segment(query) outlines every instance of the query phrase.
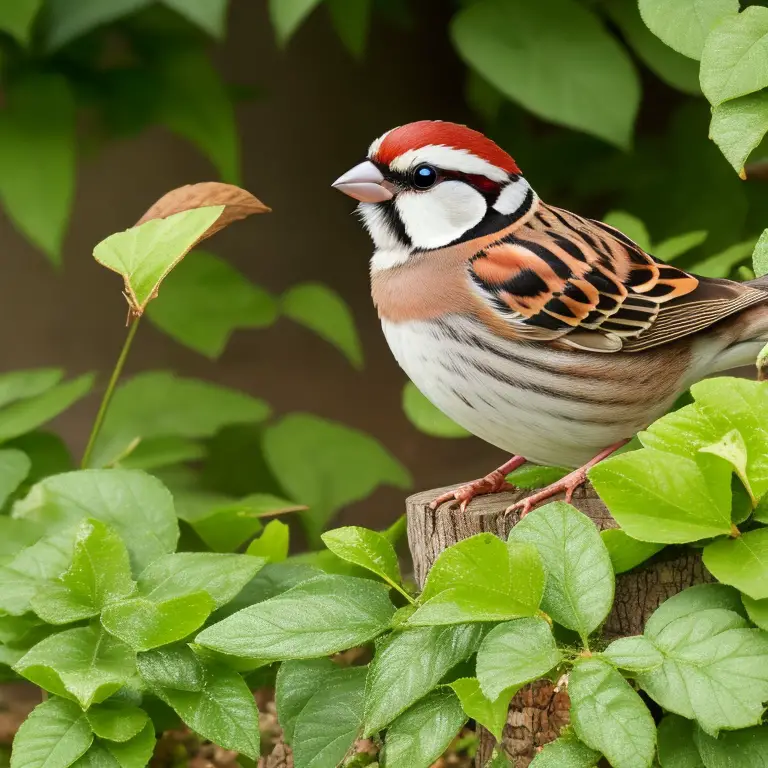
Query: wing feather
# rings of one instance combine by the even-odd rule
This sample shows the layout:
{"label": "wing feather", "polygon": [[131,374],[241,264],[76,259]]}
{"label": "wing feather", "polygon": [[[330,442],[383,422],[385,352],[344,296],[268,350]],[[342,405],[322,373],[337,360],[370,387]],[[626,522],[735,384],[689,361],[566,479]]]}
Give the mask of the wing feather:
{"label": "wing feather", "polygon": [[547,341],[561,339],[571,346],[599,351],[641,351],[695,332],[753,304],[768,299],[765,292],[730,281],[700,278],[652,257],[618,229],[541,203],[536,215],[512,233],[475,255],[470,261],[470,276],[498,313],[502,315],[515,334],[523,338]]}

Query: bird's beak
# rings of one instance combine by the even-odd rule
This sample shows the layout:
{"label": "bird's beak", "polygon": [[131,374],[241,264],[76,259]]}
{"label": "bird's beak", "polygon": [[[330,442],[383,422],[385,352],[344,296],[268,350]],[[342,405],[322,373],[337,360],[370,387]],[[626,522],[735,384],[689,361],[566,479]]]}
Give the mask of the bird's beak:
{"label": "bird's beak", "polygon": [[347,195],[362,202],[371,203],[385,202],[393,197],[393,192],[385,186],[384,176],[372,162],[366,160],[351,169],[336,180],[332,186]]}

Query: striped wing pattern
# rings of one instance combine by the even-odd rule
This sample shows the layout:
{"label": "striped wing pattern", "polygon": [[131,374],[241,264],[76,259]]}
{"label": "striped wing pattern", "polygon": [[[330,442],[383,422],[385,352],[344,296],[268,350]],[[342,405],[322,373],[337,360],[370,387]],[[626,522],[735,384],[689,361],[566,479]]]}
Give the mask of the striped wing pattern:
{"label": "striped wing pattern", "polygon": [[765,293],[727,281],[714,281],[696,277],[680,269],[659,261],[614,227],[541,203],[533,217],[500,241],[478,253],[471,260],[470,277],[520,339],[543,340],[563,339],[568,344],[601,351],[638,351],[670,341],[700,329],[740,309],[766,299]]}

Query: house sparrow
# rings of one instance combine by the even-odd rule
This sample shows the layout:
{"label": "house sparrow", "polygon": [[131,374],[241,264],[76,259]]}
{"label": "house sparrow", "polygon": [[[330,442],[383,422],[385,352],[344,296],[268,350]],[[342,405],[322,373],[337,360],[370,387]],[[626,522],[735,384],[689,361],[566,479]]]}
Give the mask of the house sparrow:
{"label": "house sparrow", "polygon": [[371,262],[372,294],[388,344],[401,367],[429,400],[454,421],[478,437],[515,455],[491,474],[434,500],[433,507],[450,500],[465,506],[476,495],[506,489],[505,474],[526,461],[577,468],[569,475],[510,508],[526,511],[562,490],[568,499],[586,477],[586,471],[664,413],[691,384],[709,374],[752,362],[768,338],[768,281],[745,283],[698,277],[649,255],[618,229],[541,202],[511,156],[484,135],[465,126],[439,121],[421,121],[395,128],[372,142],[366,159],[338,179],[332,186],[359,201],[359,213],[376,246]]}

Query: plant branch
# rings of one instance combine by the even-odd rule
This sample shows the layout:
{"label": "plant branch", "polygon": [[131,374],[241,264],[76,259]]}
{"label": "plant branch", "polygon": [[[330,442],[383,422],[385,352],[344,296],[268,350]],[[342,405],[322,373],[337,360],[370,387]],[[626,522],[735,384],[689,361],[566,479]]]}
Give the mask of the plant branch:
{"label": "plant branch", "polygon": [[81,469],[87,468],[95,443],[103,424],[110,403],[121,374],[139,325],[140,316],[135,318],[129,327],[128,333],[113,371],[108,385],[102,400],[84,453],[81,462]]}

